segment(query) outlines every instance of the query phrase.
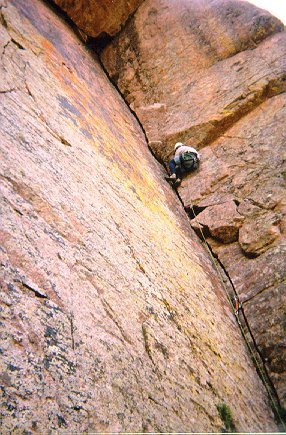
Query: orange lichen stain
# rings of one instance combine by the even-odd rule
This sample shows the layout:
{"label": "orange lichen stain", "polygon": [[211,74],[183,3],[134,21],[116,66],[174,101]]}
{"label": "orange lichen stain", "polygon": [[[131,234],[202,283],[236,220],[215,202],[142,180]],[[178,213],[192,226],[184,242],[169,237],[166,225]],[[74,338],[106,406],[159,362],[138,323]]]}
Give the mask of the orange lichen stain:
{"label": "orange lichen stain", "polygon": [[[41,57],[50,76],[52,83],[50,107],[55,107],[57,113],[52,114],[54,118],[58,115],[65,117],[59,128],[65,128],[71,139],[76,135],[99,153],[98,158],[103,159],[102,164],[111,172],[110,176],[117,180],[125,193],[136,206],[143,205],[142,210],[146,219],[155,222],[153,236],[156,243],[161,244],[172,254],[173,239],[166,239],[162,242],[162,233],[166,228],[172,232],[176,231],[174,220],[165,203],[158,196],[158,182],[149,167],[150,163],[145,154],[143,134],[133,126],[135,121],[130,117],[128,109],[124,107],[99,66],[94,59],[90,58],[89,54],[83,46],[79,46],[74,36],[64,34],[62,40],[55,44],[44,36],[40,35],[37,42],[42,47],[43,53]],[[52,92],[55,89],[61,89],[61,95]],[[66,42],[67,56],[62,44]]]}
{"label": "orange lichen stain", "polygon": [[[74,108],[71,118],[77,124],[78,130],[82,131],[85,140],[91,141],[93,146],[103,149],[104,155],[112,161],[124,162],[125,168],[130,164],[130,174],[132,171],[132,162],[130,158],[130,150],[123,151],[122,143],[134,143],[134,134],[130,127],[128,120],[129,115],[125,114],[123,109],[117,101],[114,108],[115,97],[114,91],[110,86],[105,77],[97,77],[103,74],[98,65],[92,65],[95,72],[91,73],[91,79],[93,86],[91,87],[89,82],[84,81],[81,76],[82,71],[79,71],[70,64],[53,45],[48,39],[42,39],[41,43],[44,51],[47,68],[59,83],[55,87],[62,90],[62,95],[70,106]],[[119,117],[114,117],[114,109],[119,113]],[[82,48],[82,57],[87,55],[84,48]],[[62,110],[59,102],[57,102],[60,114]],[[57,62],[50,62],[54,56]],[[105,139],[95,141],[96,137]],[[104,99],[103,97],[102,86],[104,86]],[[104,140],[104,150],[102,146],[102,140]]]}
{"label": "orange lichen stain", "polygon": [[41,46],[42,46],[45,59],[45,60],[48,65],[50,57],[51,53],[56,53],[56,51],[53,45],[48,39],[44,38],[42,38],[41,41]]}

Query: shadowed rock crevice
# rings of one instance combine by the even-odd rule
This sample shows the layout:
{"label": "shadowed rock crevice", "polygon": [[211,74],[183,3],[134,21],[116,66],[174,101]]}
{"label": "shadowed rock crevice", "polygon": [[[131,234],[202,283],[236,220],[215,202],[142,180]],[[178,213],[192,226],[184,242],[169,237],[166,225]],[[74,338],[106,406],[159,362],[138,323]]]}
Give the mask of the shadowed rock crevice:
{"label": "shadowed rock crevice", "polygon": [[[154,150],[152,146],[152,142],[150,142],[146,133],[144,126],[140,120],[138,116],[136,111],[132,109],[133,108],[129,105],[125,95],[121,92],[120,88],[116,85],[116,81],[113,80],[110,76],[109,72],[105,67],[104,63],[101,60],[100,54],[101,50],[96,39],[91,39],[88,45],[87,45],[93,53],[94,52],[99,53],[99,55],[97,59],[106,75],[121,97],[140,126],[145,137],[147,145],[149,150],[152,155],[157,161],[159,163],[166,169],[166,164]],[[132,17],[130,17],[130,22],[132,19]]]}
{"label": "shadowed rock crevice", "polygon": [[22,283],[23,287],[27,288],[27,289],[32,291],[35,295],[36,297],[46,299],[47,297],[47,295],[46,295],[38,289],[34,287],[36,286],[34,285],[28,284],[27,282],[23,281]]}

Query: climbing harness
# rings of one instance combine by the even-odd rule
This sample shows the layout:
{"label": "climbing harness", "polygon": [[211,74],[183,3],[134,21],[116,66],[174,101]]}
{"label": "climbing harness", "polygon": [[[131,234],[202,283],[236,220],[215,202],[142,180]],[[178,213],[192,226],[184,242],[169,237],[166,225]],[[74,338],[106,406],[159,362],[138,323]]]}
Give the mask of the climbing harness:
{"label": "climbing harness", "polygon": [[[201,234],[201,239],[203,242],[220,279],[225,293],[234,313],[235,317],[254,363],[262,381],[266,389],[267,393],[275,411],[278,418],[279,419],[284,431],[286,432],[286,426],[279,410],[279,400],[277,395],[276,399],[273,397],[274,393],[274,388],[268,374],[263,360],[255,342],[254,338],[243,309],[243,305],[240,301],[236,293],[234,297],[234,301],[230,296],[225,283],[221,272],[219,268],[212,252],[200,226],[199,225],[199,230]],[[262,368],[247,337],[247,331],[246,333],[239,317],[239,313],[242,313],[244,320],[246,327],[247,325],[248,332],[252,339],[253,345],[263,364],[264,370]],[[189,203],[190,203],[190,207],[194,217],[197,216],[194,209],[192,202],[189,188],[189,184],[187,183]],[[233,291],[235,292],[234,286]]]}

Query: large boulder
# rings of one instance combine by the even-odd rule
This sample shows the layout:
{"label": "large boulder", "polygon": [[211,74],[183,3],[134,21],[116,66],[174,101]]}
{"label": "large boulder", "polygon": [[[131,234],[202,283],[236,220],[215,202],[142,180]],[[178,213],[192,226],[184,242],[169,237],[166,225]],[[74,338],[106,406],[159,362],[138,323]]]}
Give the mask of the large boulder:
{"label": "large boulder", "polygon": [[219,204],[208,207],[191,221],[193,228],[204,229],[207,235],[211,235],[215,239],[220,241],[223,243],[230,243],[236,241],[238,238],[239,232],[239,228],[242,226],[243,218],[237,211],[237,207],[234,201],[227,202],[223,202]]}
{"label": "large boulder", "polygon": [[[245,1],[229,0],[193,0],[174,2],[167,0],[146,0],[125,28],[103,51],[102,60],[106,69],[140,120],[146,132],[150,146],[158,159],[166,164],[172,154],[174,143],[179,140],[200,149],[202,157],[200,169],[185,178],[178,190],[185,207],[194,219],[192,223],[198,234],[203,233],[233,283],[242,282],[236,289],[242,300],[262,355],[267,354],[265,362],[279,395],[282,404],[286,406],[285,359],[282,349],[286,346],[284,330],[285,320],[285,301],[282,294],[285,277],[285,258],[274,267],[274,253],[281,258],[284,251],[286,218],[285,175],[286,32],[283,25],[277,18]],[[261,260],[273,284],[269,287],[261,278]],[[245,294],[243,279],[248,287],[249,270],[251,270],[251,302]],[[262,299],[269,302],[269,309],[267,313]],[[272,305],[270,295],[276,295],[280,303],[274,300]],[[234,246],[236,254],[233,258],[233,250],[226,248]],[[275,329],[271,326],[275,320]]]}
{"label": "large boulder", "polygon": [[132,13],[136,10],[143,0],[92,0],[53,0],[62,10],[64,10],[71,19],[84,34],[95,38],[106,34],[112,36],[118,32]]}

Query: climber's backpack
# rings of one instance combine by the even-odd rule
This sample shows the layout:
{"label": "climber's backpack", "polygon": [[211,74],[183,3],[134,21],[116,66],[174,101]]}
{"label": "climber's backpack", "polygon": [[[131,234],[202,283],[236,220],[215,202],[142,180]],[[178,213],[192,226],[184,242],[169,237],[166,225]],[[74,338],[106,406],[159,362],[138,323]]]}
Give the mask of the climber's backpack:
{"label": "climber's backpack", "polygon": [[180,159],[182,167],[187,171],[191,171],[197,169],[199,165],[199,160],[196,153],[190,152],[184,152],[180,157]]}

